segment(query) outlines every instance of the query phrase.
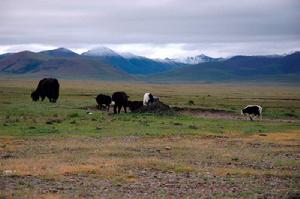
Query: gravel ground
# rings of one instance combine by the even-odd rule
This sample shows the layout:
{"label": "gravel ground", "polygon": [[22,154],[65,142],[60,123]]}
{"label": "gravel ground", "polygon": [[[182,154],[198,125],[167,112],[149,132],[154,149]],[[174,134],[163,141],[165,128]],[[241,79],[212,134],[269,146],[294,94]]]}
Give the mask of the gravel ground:
{"label": "gravel ground", "polygon": [[[214,197],[221,198],[225,197],[234,198],[287,198],[288,195],[296,194],[300,178],[285,178],[257,176],[242,177],[233,175],[217,176],[210,173],[203,174],[187,173],[178,174],[169,172],[154,171],[148,170],[135,171],[139,178],[138,182],[128,183],[115,183],[106,179],[102,179],[94,175],[81,174],[60,176],[58,179],[45,179],[33,176],[0,176],[1,188],[2,192],[10,197],[17,198],[24,198],[24,194],[19,195],[17,191],[23,191],[27,189],[32,191],[29,198],[35,195],[41,196],[44,194],[53,193],[68,198],[159,198],[165,197],[170,198],[181,198],[185,197],[196,198],[207,198]],[[286,189],[294,187],[294,191],[286,192]]]}
{"label": "gravel ground", "polygon": [[[254,139],[212,135],[199,137],[187,137],[145,138],[133,137],[111,138],[67,138],[60,140],[37,139],[31,140],[13,140],[9,142],[15,151],[1,151],[0,156],[0,198],[139,198],[299,198],[300,188],[300,175],[295,175],[300,169],[300,165],[286,164],[284,161],[296,162],[300,160],[300,146],[298,140],[293,138],[277,142],[258,141]],[[109,150],[108,156],[116,160],[114,164],[126,160],[133,161],[128,165],[122,165],[118,168],[126,173],[126,180],[108,177],[93,171],[79,172],[67,172],[56,174],[52,167],[52,175],[43,175],[35,172],[35,168],[28,167],[32,174],[19,173],[12,170],[7,170],[10,166],[7,161],[20,159],[25,161],[29,158],[46,157],[67,158],[53,164],[60,164],[64,161],[74,161],[72,165],[83,164],[76,157],[88,156],[93,157],[93,164],[97,164],[97,157],[102,155],[102,159],[107,153],[98,153],[106,149]],[[188,166],[197,170],[176,170],[145,163],[137,167],[135,159],[142,156],[164,161],[168,163],[181,165],[184,163]],[[258,161],[251,160],[253,154],[249,154],[249,150],[264,158]],[[189,156],[193,149],[199,150],[200,156],[196,152]],[[283,161],[283,165],[275,165],[276,161]],[[236,148],[240,148],[242,153],[238,155]],[[230,156],[226,156],[230,152],[237,153]],[[213,156],[207,154],[200,150],[205,150]],[[91,160],[83,158],[83,163]],[[260,136],[267,139],[269,135]],[[222,172],[216,172],[220,167]],[[120,174],[117,169],[116,177]],[[247,155],[243,158],[243,153]],[[35,162],[31,163],[35,167]]]}

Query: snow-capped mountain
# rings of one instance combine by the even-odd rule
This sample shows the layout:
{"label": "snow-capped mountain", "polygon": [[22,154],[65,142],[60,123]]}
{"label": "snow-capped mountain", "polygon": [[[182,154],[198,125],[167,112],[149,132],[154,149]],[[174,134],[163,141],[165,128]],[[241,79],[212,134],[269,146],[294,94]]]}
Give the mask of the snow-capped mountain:
{"label": "snow-capped mountain", "polygon": [[[213,62],[222,60],[224,58],[214,58],[207,56],[203,54],[195,56],[191,56],[182,58],[174,58],[156,59],[152,59],[134,54],[129,52],[116,52],[109,48],[105,47],[97,47],[82,53],[82,55],[87,56],[92,56],[104,58],[113,57],[118,59],[122,59],[122,58],[126,60],[131,59],[144,59],[148,61],[151,60],[155,62],[157,62],[165,64],[197,64],[207,62]],[[121,61],[124,62],[124,61],[125,60]]]}
{"label": "snow-capped mountain", "polygon": [[173,69],[178,67],[183,64],[179,64],[172,61],[166,62],[159,61],[145,57],[136,55],[132,53],[128,52],[122,52],[118,53],[106,47],[97,47],[81,54],[84,56],[87,56],[92,57],[96,59],[98,59],[107,64],[114,66],[114,67],[130,74],[141,74],[143,75],[148,74],[152,74],[162,72]]}
{"label": "snow-capped mountain", "polygon": [[90,50],[89,50],[86,52],[82,53],[82,55],[89,56],[120,56],[120,55],[109,48],[105,47],[98,47],[94,48]]}
{"label": "snow-capped mountain", "polygon": [[203,54],[201,54],[201,55],[185,57],[186,58],[177,58],[171,59],[172,61],[181,63],[190,64],[197,64],[207,62],[212,62],[219,61],[223,58],[214,58],[207,56]]}

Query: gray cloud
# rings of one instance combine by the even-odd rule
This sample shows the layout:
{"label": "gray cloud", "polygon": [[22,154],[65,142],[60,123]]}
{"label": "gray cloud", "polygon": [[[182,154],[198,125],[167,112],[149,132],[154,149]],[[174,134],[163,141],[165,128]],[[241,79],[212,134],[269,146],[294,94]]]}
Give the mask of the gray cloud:
{"label": "gray cloud", "polygon": [[147,0],[110,0],[106,1],[90,0],[53,0],[49,1],[43,0],[1,0],[0,5],[0,45],[39,44],[80,48],[96,44],[135,44],[139,43],[150,44],[158,44],[183,43],[189,45],[213,46],[214,44],[235,45],[246,43],[250,53],[263,44],[271,48],[273,44],[282,44],[285,49],[297,49],[300,39],[300,28],[299,24],[300,16],[300,1],[296,0],[220,0],[216,1],[208,0],[161,0],[157,1]]}

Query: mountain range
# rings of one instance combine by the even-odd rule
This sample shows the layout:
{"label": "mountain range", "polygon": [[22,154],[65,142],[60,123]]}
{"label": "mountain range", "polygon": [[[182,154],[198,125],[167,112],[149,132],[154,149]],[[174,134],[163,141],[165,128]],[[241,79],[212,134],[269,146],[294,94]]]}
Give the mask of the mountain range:
{"label": "mountain range", "polygon": [[135,75],[143,75],[159,73],[177,68],[183,65],[182,63],[178,63],[175,61],[155,60],[151,59],[141,56],[135,55],[131,53],[117,53],[110,49],[105,47],[99,47],[90,50],[81,54],[84,56],[89,57],[100,61],[107,64],[111,65],[120,70]]}
{"label": "mountain range", "polygon": [[38,52],[24,51],[16,53],[9,53],[0,55],[0,75],[8,76],[13,75],[28,77],[36,77],[53,76],[61,78],[115,80],[139,80],[173,82],[175,81],[182,82],[200,81],[211,82],[238,81],[261,81],[300,82],[300,52],[295,52],[287,55],[247,56],[240,55],[229,58],[213,58],[205,55],[191,56],[184,58],[180,58],[152,59],[130,53],[118,53],[106,47],[98,47],[79,54],[65,48],[60,48]]}
{"label": "mountain range", "polygon": [[234,81],[275,82],[281,82],[300,83],[300,52],[295,52],[289,55],[281,56],[235,56],[228,59],[224,59],[220,61],[207,62],[191,65],[185,67],[179,68],[176,70],[166,72],[153,76],[156,80],[165,81],[194,81],[217,82]]}

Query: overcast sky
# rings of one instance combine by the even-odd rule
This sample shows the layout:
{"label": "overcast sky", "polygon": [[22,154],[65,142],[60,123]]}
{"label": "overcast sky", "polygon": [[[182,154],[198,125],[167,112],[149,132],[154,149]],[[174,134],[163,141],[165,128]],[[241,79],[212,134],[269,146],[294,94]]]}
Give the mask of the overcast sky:
{"label": "overcast sky", "polygon": [[190,55],[205,54],[216,57],[221,56],[229,56],[239,54],[251,55],[262,54],[280,54],[300,50],[300,0],[294,0],[106,0],[0,0],[0,53],[28,50],[37,51],[59,47],[69,48],[79,53],[97,46],[106,46],[118,51],[129,51],[133,53],[150,57],[181,57]]}

